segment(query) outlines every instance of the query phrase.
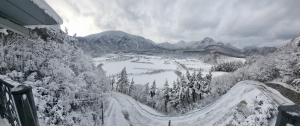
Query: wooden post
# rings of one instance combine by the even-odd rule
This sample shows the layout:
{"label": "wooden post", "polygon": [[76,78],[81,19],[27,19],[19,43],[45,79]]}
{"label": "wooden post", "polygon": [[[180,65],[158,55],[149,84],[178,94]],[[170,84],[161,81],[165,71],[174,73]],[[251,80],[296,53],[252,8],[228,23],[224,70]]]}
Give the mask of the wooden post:
{"label": "wooden post", "polygon": [[171,126],[171,120],[169,120],[169,122],[168,126]]}

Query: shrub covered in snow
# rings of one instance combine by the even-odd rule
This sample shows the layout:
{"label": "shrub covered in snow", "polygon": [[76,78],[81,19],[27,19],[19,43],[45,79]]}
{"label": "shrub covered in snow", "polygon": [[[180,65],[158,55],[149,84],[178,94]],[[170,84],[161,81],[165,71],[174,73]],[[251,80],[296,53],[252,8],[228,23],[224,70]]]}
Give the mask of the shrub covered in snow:
{"label": "shrub covered in snow", "polygon": [[211,71],[219,71],[228,72],[232,72],[236,70],[241,67],[242,67],[243,63],[244,62],[238,61],[233,61],[229,62],[225,62],[215,65],[211,67]]}
{"label": "shrub covered in snow", "polygon": [[93,63],[91,58],[87,56],[78,48],[74,44],[76,39],[66,34],[60,30],[43,28],[45,29],[33,29],[31,36],[21,36],[11,32],[7,35],[0,33],[0,74],[5,75],[20,83],[29,85],[33,87],[33,92],[38,113],[39,120],[41,125],[49,125],[53,124],[60,125],[80,125],[84,121],[90,120],[90,115],[78,117],[80,114],[92,111],[92,103],[86,104],[82,102],[78,102],[78,93],[100,93],[104,91],[108,91],[110,89],[107,85],[108,80],[105,76],[105,73],[101,67],[96,67]]}
{"label": "shrub covered in snow", "polygon": [[300,78],[298,78],[294,80],[292,80],[294,81],[290,84],[295,87],[297,91],[300,91]]}
{"label": "shrub covered in snow", "polygon": [[255,99],[247,99],[242,101],[232,108],[230,112],[225,115],[221,120],[217,121],[214,125],[218,125],[223,126],[223,125],[242,126],[267,126],[268,124],[268,120],[274,117],[278,112],[276,108],[270,99],[266,98],[262,93],[258,93],[259,91],[257,90],[251,91],[254,92]]}

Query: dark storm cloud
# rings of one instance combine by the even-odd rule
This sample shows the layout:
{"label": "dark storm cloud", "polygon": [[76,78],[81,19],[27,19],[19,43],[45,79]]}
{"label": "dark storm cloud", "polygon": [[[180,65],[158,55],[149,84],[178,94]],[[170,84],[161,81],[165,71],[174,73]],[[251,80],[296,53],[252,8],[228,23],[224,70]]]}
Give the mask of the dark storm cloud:
{"label": "dark storm cloud", "polygon": [[[188,41],[198,41],[208,36],[213,38],[218,41],[222,41],[226,43],[230,43],[236,46],[241,47],[252,45],[263,46],[280,46],[287,42],[291,39],[299,35],[300,25],[300,1],[298,0],[232,0],[228,1],[220,0],[209,1],[205,0],[120,0],[87,0],[83,1],[63,0],[46,0],[64,19],[66,23],[75,24],[86,19],[88,23],[82,23],[79,25],[86,25],[87,29],[77,29],[78,34],[82,36],[107,30],[121,30],[129,33],[139,35],[151,39],[156,42],[176,42],[181,40]],[[64,8],[71,12],[65,13]],[[66,4],[58,4],[54,5],[54,3],[65,3]]]}

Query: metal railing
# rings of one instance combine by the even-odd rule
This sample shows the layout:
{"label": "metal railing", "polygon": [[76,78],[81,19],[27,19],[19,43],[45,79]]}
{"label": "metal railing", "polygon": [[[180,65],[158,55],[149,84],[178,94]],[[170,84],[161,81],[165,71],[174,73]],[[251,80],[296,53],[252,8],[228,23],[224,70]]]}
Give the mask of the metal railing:
{"label": "metal railing", "polygon": [[16,87],[0,79],[0,112],[1,118],[6,118],[11,126],[39,126],[38,119],[36,111],[36,107],[34,101],[32,92],[32,88],[31,86],[19,85]]}
{"label": "metal railing", "polygon": [[33,95],[32,92],[32,88],[31,86],[19,85],[17,86],[19,87],[14,88],[11,93],[13,96],[16,106],[16,108],[18,111],[19,118],[22,125],[23,126],[39,126],[38,119],[36,111],[36,107],[34,101]]}
{"label": "metal railing", "polygon": [[0,114],[1,118],[6,118],[11,126],[21,126],[19,120],[18,116],[14,102],[14,99],[12,97],[11,90],[14,86],[0,79]]}
{"label": "metal railing", "polygon": [[286,126],[288,124],[295,126],[300,126],[300,106],[296,105],[283,105],[278,107],[278,111],[279,111],[276,122],[276,126]]}

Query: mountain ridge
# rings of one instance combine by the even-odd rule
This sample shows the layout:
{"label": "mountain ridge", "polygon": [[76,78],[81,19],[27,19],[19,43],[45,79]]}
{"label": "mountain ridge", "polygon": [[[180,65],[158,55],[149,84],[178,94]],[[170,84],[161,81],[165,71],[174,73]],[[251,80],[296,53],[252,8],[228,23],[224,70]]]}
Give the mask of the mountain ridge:
{"label": "mountain ridge", "polygon": [[217,53],[234,56],[243,57],[260,54],[263,55],[274,52],[277,49],[274,47],[269,48],[261,47],[245,47],[244,49],[240,49],[228,43],[218,42],[213,39],[214,38],[206,37],[199,41],[186,42],[182,40],[178,42],[173,44],[168,42],[160,43],[156,43],[149,39],[147,39],[141,36],[131,34],[121,31],[114,30],[110,30],[99,33],[88,35],[84,37],[77,37],[78,41],[77,40],[76,45],[82,49],[85,52],[92,55],[92,56],[96,56],[107,53],[126,52],[136,52],[155,51],[153,52],[163,51],[165,52],[178,50],[182,52],[192,52],[195,54],[200,51],[204,54]]}

